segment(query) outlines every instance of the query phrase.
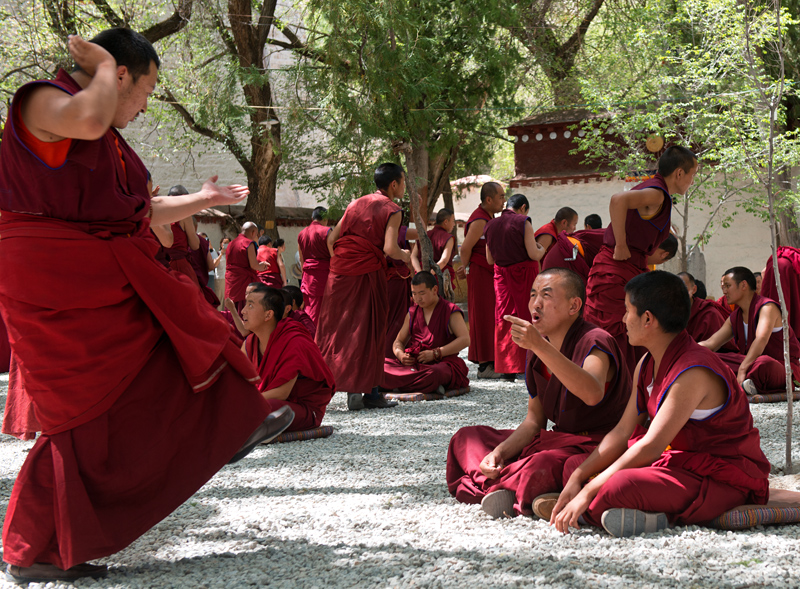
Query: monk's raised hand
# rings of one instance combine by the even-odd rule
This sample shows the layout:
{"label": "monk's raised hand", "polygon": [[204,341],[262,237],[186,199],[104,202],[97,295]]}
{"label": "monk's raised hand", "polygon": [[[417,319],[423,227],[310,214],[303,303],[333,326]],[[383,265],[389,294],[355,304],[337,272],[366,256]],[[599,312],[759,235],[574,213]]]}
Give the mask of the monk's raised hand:
{"label": "monk's raised hand", "polygon": [[151,192],[151,197],[155,197],[159,195],[158,194],[160,190],[160,185],[158,185],[154,187]]}
{"label": "monk's raised hand", "polygon": [[229,298],[225,298],[224,301],[224,307],[232,313],[236,312],[236,308],[234,302]]}
{"label": "monk's raised hand", "polygon": [[623,261],[629,259],[631,256],[631,254],[627,245],[628,244],[616,244],[613,255],[613,260]]}
{"label": "monk's raised hand", "polygon": [[502,318],[511,323],[511,334],[512,340],[515,344],[524,349],[534,350],[543,339],[536,328],[529,322],[511,315],[506,315]]}
{"label": "monk's raised hand", "polygon": [[244,199],[249,193],[249,188],[245,186],[240,185],[218,186],[216,183],[219,177],[215,175],[208,179],[202,186],[201,191],[206,197],[210,201],[208,206],[226,205],[235,204]]}
{"label": "monk's raised hand", "polygon": [[93,77],[101,64],[106,64],[116,68],[116,61],[112,55],[105,49],[97,44],[86,41],[81,37],[77,35],[69,35],[68,46],[70,53],[78,66],[89,76]]}
{"label": "monk's raised hand", "polygon": [[494,450],[484,457],[479,466],[482,473],[489,479],[494,479],[499,477],[500,473],[504,466],[504,463],[500,453]]}

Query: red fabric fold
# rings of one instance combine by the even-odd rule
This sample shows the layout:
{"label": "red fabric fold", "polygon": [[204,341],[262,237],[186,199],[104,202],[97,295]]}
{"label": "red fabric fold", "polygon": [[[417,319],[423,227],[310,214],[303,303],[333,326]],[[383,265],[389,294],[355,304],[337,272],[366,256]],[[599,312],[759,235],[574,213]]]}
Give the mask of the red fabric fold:
{"label": "red fabric fold", "polygon": [[386,271],[387,265],[384,253],[367,239],[357,235],[340,236],[334,244],[334,256],[331,260],[330,270],[336,274],[350,276],[359,276],[381,270]]}

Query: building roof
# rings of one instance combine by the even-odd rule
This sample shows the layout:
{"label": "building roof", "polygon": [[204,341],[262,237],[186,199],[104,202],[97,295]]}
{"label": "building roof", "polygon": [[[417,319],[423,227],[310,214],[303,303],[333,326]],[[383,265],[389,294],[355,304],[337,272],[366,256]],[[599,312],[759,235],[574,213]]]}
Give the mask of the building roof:
{"label": "building roof", "polygon": [[602,118],[608,116],[607,111],[596,112],[593,110],[585,108],[566,108],[564,109],[557,109],[542,113],[535,114],[516,122],[509,126],[509,129],[516,127],[526,127],[570,123],[576,123],[584,120],[591,119]]}

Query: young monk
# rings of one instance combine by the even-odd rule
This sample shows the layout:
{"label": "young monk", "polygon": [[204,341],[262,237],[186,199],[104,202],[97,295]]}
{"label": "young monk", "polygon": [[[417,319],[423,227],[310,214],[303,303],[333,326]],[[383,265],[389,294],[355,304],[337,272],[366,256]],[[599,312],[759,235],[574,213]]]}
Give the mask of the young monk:
{"label": "young monk", "polygon": [[720,307],[713,301],[696,296],[698,288],[695,277],[687,272],[681,272],[677,275],[682,279],[692,300],[691,313],[686,329],[694,341],[701,342],[709,338],[723,326],[727,317]]}
{"label": "young monk", "polygon": [[301,285],[301,289],[305,299],[305,310],[312,321],[316,323],[330,268],[331,253],[327,244],[327,237],[332,228],[328,227],[328,211],[325,207],[319,206],[312,211],[312,220],[310,225],[302,230],[298,236],[298,250],[303,273]]}
{"label": "young monk", "polygon": [[[544,271],[538,275],[531,290],[529,305],[532,322],[509,316],[514,340],[519,346],[530,351],[526,373],[526,381],[529,395],[527,416],[517,429],[499,431],[487,426],[473,426],[460,429],[450,442],[447,463],[448,490],[462,503],[482,503],[483,510],[493,517],[514,516],[518,513],[531,514],[532,500],[540,494],[561,490],[564,464],[571,457],[584,458],[621,417],[630,394],[630,378],[614,340],[608,333],[583,320],[582,313],[585,292],[582,280],[571,270],[557,268]],[[548,419],[555,423],[553,430],[546,429]]]}
{"label": "young monk", "polygon": [[470,216],[465,226],[465,235],[460,254],[467,281],[470,342],[468,360],[478,364],[478,379],[503,378],[494,369],[495,294],[494,287],[494,269],[487,259],[484,230],[487,223],[503,210],[505,199],[505,193],[501,184],[494,182],[488,182],[482,186],[480,194],[481,202],[479,206]]}
{"label": "young monk", "polygon": [[506,208],[499,217],[488,222],[485,229],[486,241],[486,254],[488,262],[494,265],[495,303],[495,336],[494,369],[496,373],[513,375],[524,372],[526,352],[512,341],[510,323],[504,320],[504,316],[511,315],[530,320],[527,295],[539,270],[538,261],[544,256],[545,248],[536,241],[528,214],[529,208],[528,200],[524,195],[516,194],[510,197]]}
{"label": "young monk", "polygon": [[405,190],[405,173],[399,165],[387,163],[379,165],[375,173],[376,193],[358,198],[348,206],[341,220],[328,236],[328,242],[334,253],[317,331],[316,341],[336,380],[338,388],[348,394],[348,408],[355,411],[364,408],[387,408],[397,406],[396,402],[387,401],[378,390],[383,374],[384,346],[386,337],[388,304],[386,272],[386,255],[410,264],[410,253],[398,246],[398,230],[401,220],[400,207],[392,201],[403,197]]}
{"label": "young monk", "polygon": [[249,284],[258,280],[258,272],[267,270],[266,263],[258,261],[256,243],[258,232],[258,227],[255,223],[247,221],[243,224],[241,233],[232,241],[228,245],[226,251],[225,292],[225,298],[232,300],[237,310],[240,311],[244,304],[246,287]]}
{"label": "young monk", "polygon": [[393,348],[396,359],[385,359],[382,388],[403,392],[442,393],[448,390],[466,387],[469,383],[467,365],[457,354],[469,345],[468,330],[461,311],[458,306],[439,297],[437,278],[428,272],[419,272],[413,277],[411,288],[414,305],[409,309],[404,323],[394,343]]}
{"label": "young monk", "polygon": [[671,194],[686,194],[692,183],[698,167],[696,156],[688,149],[678,146],[670,146],[659,159],[658,172],[655,177],[636,186],[631,190],[614,194],[609,205],[611,222],[606,230],[603,246],[594,260],[587,284],[587,300],[586,309],[587,319],[605,329],[615,337],[632,371],[636,363],[636,352],[628,343],[622,319],[624,315],[624,286],[633,277],[646,271],[647,259],[669,234],[672,203]]}
{"label": "young monk", "polygon": [[258,280],[268,286],[278,289],[283,288],[285,281],[285,270],[282,266],[282,264],[277,247],[272,247],[272,239],[265,235],[258,238],[257,261],[266,265],[266,269],[257,273]]}
{"label": "young monk", "polygon": [[[742,267],[734,267],[726,271],[722,280],[723,290],[728,302],[737,306],[718,331],[700,344],[714,351],[718,350],[732,338],[738,352],[720,353],[720,356],[737,375],[737,381],[749,395],[786,392],[781,312],[778,303],[757,294],[755,277],[749,269]],[[790,325],[790,359],[794,378],[800,380],[800,345]]]}
{"label": "young monk", "polygon": [[302,324],[309,332],[312,338],[316,336],[316,326],[305,310],[303,293],[299,287],[292,285],[287,285],[282,290],[291,298],[291,308],[287,316],[288,317]]}
{"label": "young monk", "polygon": [[[25,389],[43,429],[17,476],[8,504],[3,531],[3,558],[15,583],[47,582],[105,575],[106,567],[86,563],[123,549],[183,503],[228,462],[239,459],[261,441],[278,435],[292,420],[288,407],[269,417],[269,406],[255,388],[259,376],[230,338],[230,327],[201,297],[196,286],[166,271],[154,258],[157,247],[148,225],[169,225],[211,206],[238,204],[248,193],[246,186],[217,187],[214,176],[196,194],[151,198],[144,164],[118,131],[144,110],[157,82],[159,58],[151,44],[138,33],[121,28],[101,32],[90,43],[71,35],[68,47],[78,67],[71,74],[61,69],[54,80],[33,81],[16,91],[0,146],[0,273],[0,309],[9,331],[13,353],[25,370]],[[41,264],[40,251],[47,251],[49,264]]]}
{"label": "young monk", "polygon": [[555,218],[548,223],[539,228],[535,233],[536,240],[545,250],[545,256],[555,244],[559,234],[564,233],[568,235],[572,234],[575,230],[578,222],[578,213],[573,209],[569,207],[563,207],[557,211]]}
{"label": "young monk", "polygon": [[761,450],[758,430],[754,428],[747,400],[734,375],[716,354],[694,342],[685,330],[690,314],[691,301],[681,278],[667,272],[655,271],[634,277],[626,286],[626,327],[631,343],[648,349],[634,372],[634,389],[622,419],[584,462],[573,471],[553,510],[550,523],[566,534],[570,527],[578,527],[580,517],[593,526],[605,528],[613,536],[622,537],[660,530],[671,525],[702,524],[743,503],[764,505],[768,501],[770,464]]}
{"label": "young monk", "polygon": [[[455,279],[455,272],[452,265],[452,261],[456,254],[455,239],[452,233],[456,223],[454,213],[448,209],[444,208],[437,212],[434,228],[427,232],[432,244],[434,259],[441,270],[449,273],[451,284]],[[412,252],[412,263],[415,273],[422,272],[422,255],[420,243],[417,241]]]}
{"label": "young monk", "polygon": [[242,346],[243,351],[254,365],[262,379],[258,388],[272,411],[288,405],[296,417],[287,431],[301,431],[319,427],[335,391],[335,385],[333,375],[324,361],[316,345],[305,327],[290,318],[283,318],[284,298],[279,290],[260,284],[253,288],[247,296],[242,315],[244,325],[251,333]]}

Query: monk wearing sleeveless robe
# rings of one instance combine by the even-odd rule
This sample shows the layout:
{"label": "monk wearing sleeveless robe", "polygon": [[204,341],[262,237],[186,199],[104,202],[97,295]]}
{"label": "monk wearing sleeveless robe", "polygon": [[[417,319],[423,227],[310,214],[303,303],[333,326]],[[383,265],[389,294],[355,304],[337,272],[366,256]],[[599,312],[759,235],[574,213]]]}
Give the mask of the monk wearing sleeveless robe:
{"label": "monk wearing sleeveless robe", "polygon": [[681,279],[667,272],[655,271],[636,276],[626,286],[626,328],[632,344],[644,346],[648,350],[637,365],[633,378],[634,389],[621,420],[586,460],[573,470],[551,514],[551,524],[564,533],[584,522],[604,529],[614,536],[622,537],[657,531],[673,525],[705,524],[732,508],[746,504],[764,505],[768,502],[770,464],[760,447],[760,437],[750,413],[748,401],[735,376],[718,355],[693,341],[685,329],[690,316],[691,300]]}
{"label": "monk wearing sleeveless robe", "polygon": [[555,218],[535,231],[535,237],[537,241],[545,250],[545,256],[553,248],[560,234],[570,235],[574,233],[578,222],[578,213],[573,209],[569,207],[563,207],[557,211]]}
{"label": "monk wearing sleeveless robe", "polygon": [[314,323],[318,322],[319,310],[327,281],[330,265],[331,254],[327,244],[327,237],[332,228],[328,227],[327,209],[318,205],[312,212],[312,220],[310,225],[302,230],[298,236],[298,250],[303,274],[301,284],[301,290],[305,299],[305,311]]}
{"label": "monk wearing sleeveless robe", "polygon": [[[433,228],[427,232],[432,245],[432,253],[435,262],[443,272],[448,272],[452,285],[456,278],[452,262],[456,254],[455,238],[452,233],[455,226],[455,216],[453,212],[445,208],[438,211]],[[422,255],[420,243],[417,241],[412,252],[412,262],[415,272],[422,272]]]}
{"label": "monk wearing sleeveless robe", "polygon": [[225,299],[230,299],[238,312],[243,307],[246,294],[246,289],[249,284],[258,280],[258,272],[267,270],[267,264],[257,260],[257,251],[258,227],[255,223],[247,221],[243,224],[241,233],[228,244],[226,251],[225,290]]}

